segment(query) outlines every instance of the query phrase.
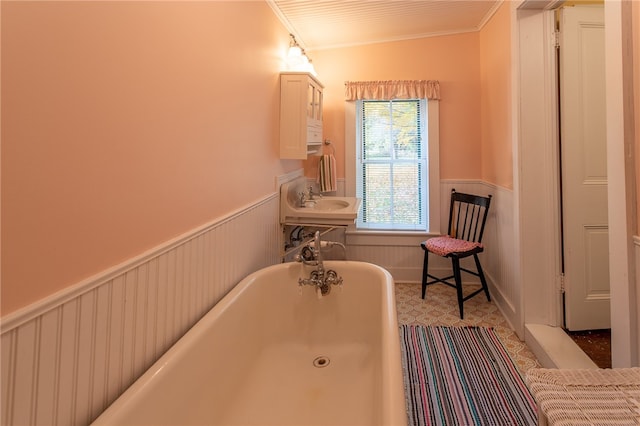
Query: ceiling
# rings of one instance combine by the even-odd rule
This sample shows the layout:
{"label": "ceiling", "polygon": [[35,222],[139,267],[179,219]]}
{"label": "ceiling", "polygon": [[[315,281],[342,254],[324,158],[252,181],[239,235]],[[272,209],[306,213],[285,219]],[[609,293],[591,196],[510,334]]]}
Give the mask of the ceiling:
{"label": "ceiling", "polygon": [[307,50],[315,50],[418,38],[441,35],[477,31],[485,24],[503,0],[317,0],[267,0],[270,5],[290,32],[294,34],[300,45]]}

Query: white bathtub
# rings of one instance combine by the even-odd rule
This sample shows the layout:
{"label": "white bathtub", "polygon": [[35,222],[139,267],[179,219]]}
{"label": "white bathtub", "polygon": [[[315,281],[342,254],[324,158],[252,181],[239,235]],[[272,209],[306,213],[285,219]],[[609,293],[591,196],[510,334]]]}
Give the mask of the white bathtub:
{"label": "white bathtub", "polygon": [[325,268],[335,270],[345,280],[342,289],[334,286],[329,294],[319,299],[312,286],[298,287],[298,278],[307,276],[312,267],[294,263],[285,263],[263,269],[246,277],[95,421],[94,425],[354,425],[405,425],[407,421],[393,281],[388,271],[372,264],[348,261],[325,261]]}

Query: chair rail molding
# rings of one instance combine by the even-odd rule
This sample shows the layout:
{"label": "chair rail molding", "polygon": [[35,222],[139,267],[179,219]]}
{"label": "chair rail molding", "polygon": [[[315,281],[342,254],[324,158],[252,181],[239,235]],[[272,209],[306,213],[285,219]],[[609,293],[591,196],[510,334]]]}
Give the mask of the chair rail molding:
{"label": "chair rail molding", "polygon": [[[521,283],[517,278],[514,263],[514,254],[516,250],[513,191],[496,185],[478,180],[449,180],[441,180],[440,187],[441,200],[440,205],[441,229],[446,230],[449,213],[449,195],[454,187],[457,191],[481,195],[493,195],[492,204],[487,221],[483,242],[487,248],[480,256],[492,299],[496,304],[520,338],[524,338],[524,329],[520,321],[521,312],[520,303],[522,288]],[[419,244],[430,236],[426,234],[392,233],[358,232],[346,231],[347,259],[370,262],[380,265],[389,271],[397,282],[416,283],[416,292],[420,292],[420,286],[424,253]],[[430,271],[437,275],[444,275],[451,270],[450,261],[436,256],[430,259]],[[462,267],[471,267],[474,260],[468,258],[461,261]],[[465,275],[463,283],[475,283],[477,281]]]}
{"label": "chair rail molding", "polygon": [[[2,333],[0,337],[1,375],[0,424],[89,424],[236,284],[249,273],[278,262],[280,238],[278,193],[274,193],[258,201],[186,233],[2,319]],[[257,239],[261,244],[246,244]]]}

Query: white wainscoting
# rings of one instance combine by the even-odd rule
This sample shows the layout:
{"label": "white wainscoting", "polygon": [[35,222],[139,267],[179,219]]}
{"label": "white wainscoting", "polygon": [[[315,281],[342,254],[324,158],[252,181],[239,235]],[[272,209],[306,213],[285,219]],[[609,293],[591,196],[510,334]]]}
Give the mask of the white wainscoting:
{"label": "white wainscoting", "polygon": [[[280,253],[279,194],[274,194],[223,219],[212,222],[38,303],[1,319],[1,421],[3,425],[20,424],[87,424],[96,417],[240,280],[251,272],[278,262]],[[514,277],[512,256],[514,252],[513,191],[476,181],[441,181],[443,230],[447,227],[450,188],[463,192],[494,195],[483,242],[487,248],[481,257],[493,298],[512,325],[516,326],[520,294],[519,282]],[[388,269],[398,282],[420,282],[423,254],[418,242],[408,245],[390,238],[377,245],[349,244],[347,258],[375,263]],[[435,263],[434,267],[444,270],[450,267],[448,262]],[[344,181],[339,179],[339,192],[344,192]]]}
{"label": "white wainscoting", "polygon": [[279,261],[280,230],[279,225],[279,199],[276,193],[225,218],[209,223],[94,277],[2,319],[1,338],[1,421],[3,425],[77,425],[90,423],[240,280],[250,273]]}
{"label": "white wainscoting", "polygon": [[514,220],[513,191],[505,188],[484,184],[485,192],[493,194],[492,204],[485,231],[483,242],[487,247],[482,260],[482,264],[489,283],[492,298],[518,336],[524,340],[523,313],[521,298],[522,290],[522,282],[516,275],[516,258],[517,254],[515,221]]}
{"label": "white wainscoting", "polygon": [[[515,251],[515,233],[513,215],[513,191],[480,181],[456,180],[441,180],[441,230],[446,231],[448,223],[450,194],[453,187],[459,192],[466,192],[481,195],[492,194],[492,201],[483,239],[486,249],[480,256],[492,297],[518,335],[523,336],[523,330],[519,330],[520,300],[520,284],[515,275],[513,258]],[[365,238],[349,234],[347,238],[349,260],[358,260],[374,263],[384,267],[392,274],[396,282],[420,283],[424,253],[419,244],[423,237],[381,237],[380,241],[375,243],[367,243]],[[451,269],[451,261],[435,256],[430,256],[430,271],[441,276],[449,274]],[[463,273],[463,279],[468,282],[477,282],[477,278]],[[473,260],[469,258],[463,260],[462,264],[468,267],[473,265]]]}

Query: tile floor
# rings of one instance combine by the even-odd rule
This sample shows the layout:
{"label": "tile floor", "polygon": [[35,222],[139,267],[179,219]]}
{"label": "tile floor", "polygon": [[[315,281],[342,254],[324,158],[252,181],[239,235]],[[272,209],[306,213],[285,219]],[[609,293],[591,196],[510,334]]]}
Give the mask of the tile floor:
{"label": "tile floor", "polygon": [[[421,285],[414,283],[396,283],[396,300],[398,320],[400,324],[421,325],[466,326],[471,325],[475,326],[494,327],[502,342],[520,371],[524,375],[528,369],[540,366],[536,358],[527,346],[521,341],[510,327],[495,304],[487,301],[484,294],[480,294],[464,302],[464,320],[460,319],[455,289],[441,284],[434,284],[428,286],[425,300],[421,299]],[[472,287],[467,291],[473,291]]]}

